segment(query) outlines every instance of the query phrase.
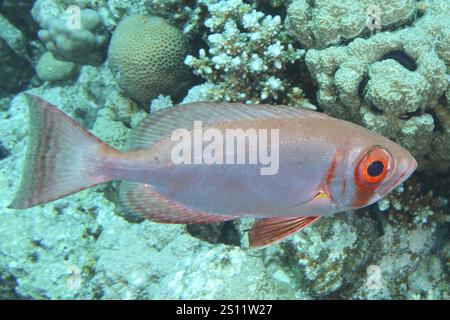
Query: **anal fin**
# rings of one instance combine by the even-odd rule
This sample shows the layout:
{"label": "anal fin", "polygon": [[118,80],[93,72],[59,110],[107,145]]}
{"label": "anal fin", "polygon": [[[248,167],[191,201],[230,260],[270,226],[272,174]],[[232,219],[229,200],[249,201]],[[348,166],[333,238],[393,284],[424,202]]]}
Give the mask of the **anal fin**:
{"label": "anal fin", "polygon": [[289,236],[313,223],[318,220],[321,216],[307,216],[303,217],[274,218],[267,218],[258,220],[249,232],[249,237],[250,247],[262,247],[267,246],[282,240]]}
{"label": "anal fin", "polygon": [[191,209],[166,197],[154,189],[152,185],[127,181],[122,181],[120,188],[120,199],[125,208],[143,218],[156,222],[178,224],[197,224],[218,222],[222,222],[236,219],[238,217],[224,215],[212,214]]}

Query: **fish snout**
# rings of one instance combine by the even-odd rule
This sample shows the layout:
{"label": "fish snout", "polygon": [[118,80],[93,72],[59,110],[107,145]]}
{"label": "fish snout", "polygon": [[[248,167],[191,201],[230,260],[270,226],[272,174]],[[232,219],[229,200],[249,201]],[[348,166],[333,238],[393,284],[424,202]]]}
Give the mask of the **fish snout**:
{"label": "fish snout", "polygon": [[399,168],[399,173],[400,173],[397,184],[404,182],[405,180],[409,178],[416,169],[418,165],[417,161],[416,160],[412,155],[408,154],[408,156],[401,159],[401,162]]}
{"label": "fish snout", "polygon": [[410,166],[408,170],[410,170],[407,173],[407,177],[408,177],[416,170],[418,166],[418,162],[414,159],[416,158],[412,158],[412,160]]}
{"label": "fish snout", "polygon": [[399,185],[409,178],[416,169],[418,164],[414,157],[410,155],[406,156],[408,157],[403,157],[399,159],[399,163],[396,170],[398,174],[394,174],[393,178],[385,185],[378,188],[377,193],[381,199],[383,197]]}
{"label": "fish snout", "polygon": [[415,159],[412,155],[408,154],[408,156],[403,157],[400,161],[400,163],[398,169],[398,175],[393,184],[391,188],[395,188],[398,185],[402,183],[409,178],[416,169],[418,165],[417,161]]}

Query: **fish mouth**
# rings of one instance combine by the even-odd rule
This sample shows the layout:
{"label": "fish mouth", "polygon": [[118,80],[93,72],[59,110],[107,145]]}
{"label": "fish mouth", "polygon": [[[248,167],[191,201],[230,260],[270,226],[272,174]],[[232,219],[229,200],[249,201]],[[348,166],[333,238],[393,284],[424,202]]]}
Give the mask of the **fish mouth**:
{"label": "fish mouth", "polygon": [[413,158],[413,162],[411,166],[410,165],[410,170],[407,174],[407,178],[408,177],[417,169],[418,165],[417,161],[414,159]]}
{"label": "fish mouth", "polygon": [[417,161],[413,158],[411,162],[402,173],[401,175],[402,177],[401,181],[398,183],[400,183],[404,181],[410,177],[416,169],[418,165]]}

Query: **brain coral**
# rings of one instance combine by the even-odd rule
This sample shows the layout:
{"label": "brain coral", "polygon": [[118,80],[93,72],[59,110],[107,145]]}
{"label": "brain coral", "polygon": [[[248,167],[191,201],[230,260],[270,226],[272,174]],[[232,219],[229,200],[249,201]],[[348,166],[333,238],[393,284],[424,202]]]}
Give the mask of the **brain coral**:
{"label": "brain coral", "polygon": [[74,63],[66,61],[62,61],[55,58],[51,52],[48,51],[42,55],[38,62],[36,66],[36,72],[40,79],[47,81],[52,81],[65,80],[69,78],[74,75],[76,69],[76,65]]}
{"label": "brain coral", "polygon": [[184,58],[188,48],[187,43],[181,31],[167,23],[164,19],[158,17],[138,15],[132,15],[120,22],[112,37],[108,53],[109,63],[118,84],[129,96],[142,104],[146,105],[154,98],[160,94],[176,96],[182,94],[190,79],[189,69],[183,64]]}

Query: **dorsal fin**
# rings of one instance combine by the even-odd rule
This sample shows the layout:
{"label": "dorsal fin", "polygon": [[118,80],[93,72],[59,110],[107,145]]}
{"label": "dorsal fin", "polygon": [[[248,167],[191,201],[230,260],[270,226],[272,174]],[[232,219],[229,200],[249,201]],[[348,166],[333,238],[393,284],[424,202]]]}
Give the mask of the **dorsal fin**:
{"label": "dorsal fin", "polygon": [[162,223],[187,224],[195,224],[228,221],[238,218],[233,216],[219,215],[211,214],[194,210],[186,207],[168,198],[161,194],[148,184],[126,181],[122,181],[120,187],[120,199],[125,208],[133,213],[138,215],[143,218]]}
{"label": "dorsal fin", "polygon": [[201,120],[204,125],[210,125],[216,123],[236,122],[241,120],[245,120],[263,118],[272,118],[279,119],[293,117],[310,117],[329,118],[324,114],[304,109],[289,106],[255,105],[235,103],[197,102],[165,108],[144,118],[131,132],[128,142],[128,151],[146,148],[158,141],[162,140],[172,133],[176,128],[192,128],[193,120]]}

